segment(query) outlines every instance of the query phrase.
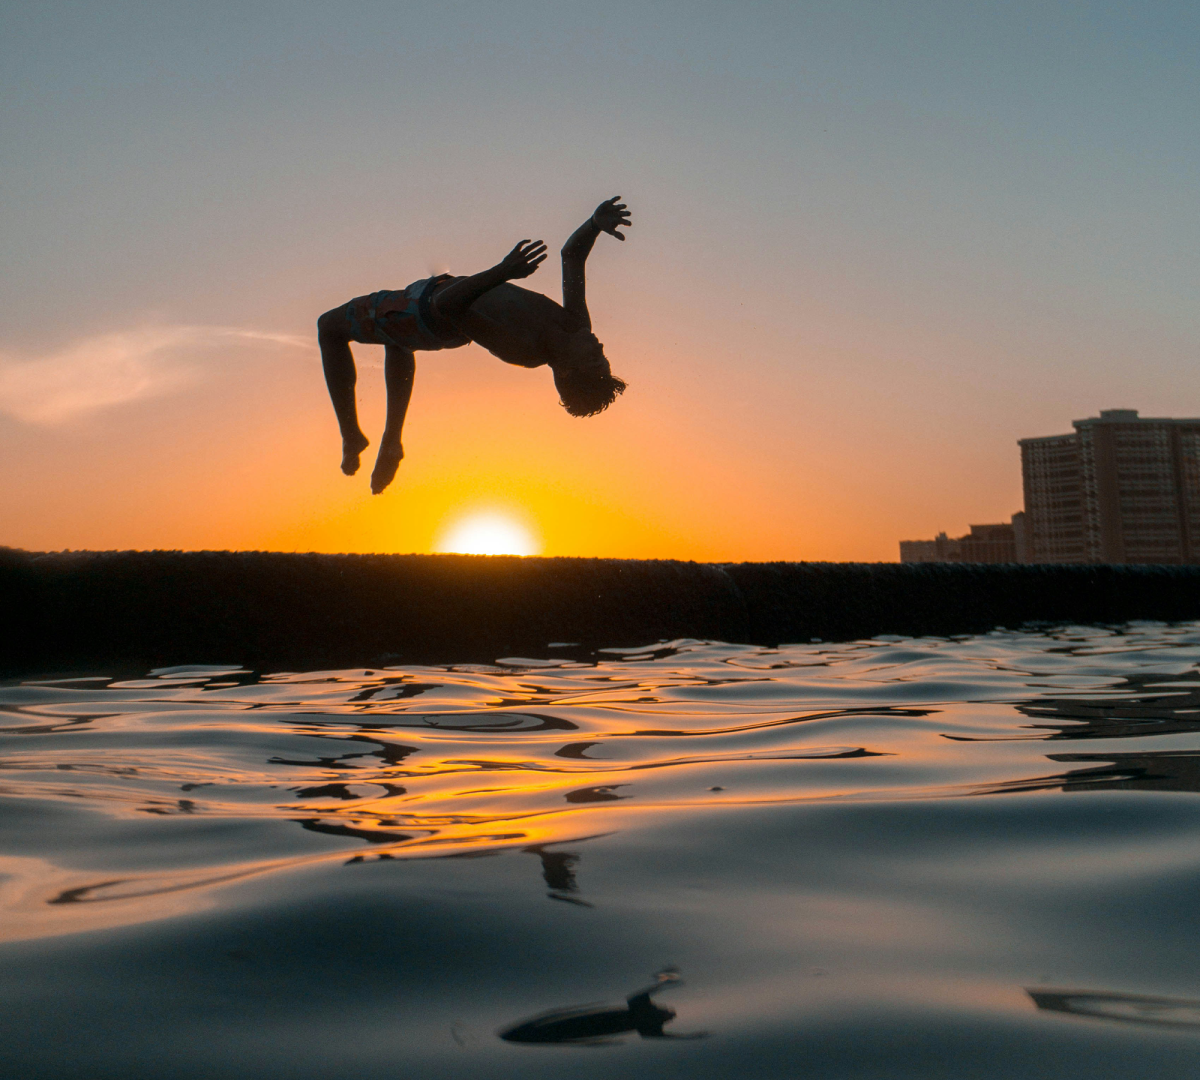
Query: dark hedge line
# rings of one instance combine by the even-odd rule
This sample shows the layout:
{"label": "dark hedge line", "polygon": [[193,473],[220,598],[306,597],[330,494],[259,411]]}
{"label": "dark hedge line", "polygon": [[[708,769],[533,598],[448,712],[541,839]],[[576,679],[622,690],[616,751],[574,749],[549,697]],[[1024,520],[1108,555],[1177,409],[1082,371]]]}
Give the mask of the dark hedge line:
{"label": "dark hedge line", "polygon": [[717,565],[673,561],[513,557],[280,554],[264,552],[29,552],[1,549],[0,597],[8,630],[0,664],[4,676],[231,662],[258,669],[293,670],[406,662],[486,662],[505,655],[544,655],[548,642],[573,642],[585,647],[646,645],[663,639],[690,637],[772,645],[820,638],[830,642],[887,633],[908,635],[969,633],[1036,622],[1118,623],[1136,619],[1182,620],[1200,618],[1200,566],[1047,566],[940,564],[753,563]]}

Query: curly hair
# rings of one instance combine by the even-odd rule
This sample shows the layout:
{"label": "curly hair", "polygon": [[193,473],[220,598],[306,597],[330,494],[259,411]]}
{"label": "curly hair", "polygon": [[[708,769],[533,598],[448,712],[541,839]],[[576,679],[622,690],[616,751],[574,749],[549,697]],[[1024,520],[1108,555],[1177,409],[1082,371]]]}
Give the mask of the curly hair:
{"label": "curly hair", "polygon": [[554,381],[560,397],[560,402],[571,416],[584,417],[595,415],[605,410],[627,387],[625,381],[613,375],[607,366],[603,368],[583,369],[554,369]]}

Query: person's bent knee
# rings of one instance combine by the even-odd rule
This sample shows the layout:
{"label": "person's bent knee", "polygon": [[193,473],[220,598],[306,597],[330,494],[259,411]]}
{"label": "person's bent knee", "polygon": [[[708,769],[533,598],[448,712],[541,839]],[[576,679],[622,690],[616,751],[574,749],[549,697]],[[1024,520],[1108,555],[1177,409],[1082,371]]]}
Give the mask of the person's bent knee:
{"label": "person's bent knee", "polygon": [[348,342],[350,338],[350,328],[345,305],[324,312],[317,321],[318,340],[330,342]]}

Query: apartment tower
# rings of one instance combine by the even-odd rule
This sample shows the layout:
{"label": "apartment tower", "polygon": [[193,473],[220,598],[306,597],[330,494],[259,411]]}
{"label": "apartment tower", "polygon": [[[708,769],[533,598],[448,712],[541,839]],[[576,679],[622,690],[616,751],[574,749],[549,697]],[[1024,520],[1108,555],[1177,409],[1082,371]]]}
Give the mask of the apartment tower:
{"label": "apartment tower", "polygon": [[1073,422],[1074,434],[1020,440],[1026,520],[1026,559],[1038,563],[1200,563],[1200,419],[1140,418],[1136,410],[1105,410],[1097,417]]}

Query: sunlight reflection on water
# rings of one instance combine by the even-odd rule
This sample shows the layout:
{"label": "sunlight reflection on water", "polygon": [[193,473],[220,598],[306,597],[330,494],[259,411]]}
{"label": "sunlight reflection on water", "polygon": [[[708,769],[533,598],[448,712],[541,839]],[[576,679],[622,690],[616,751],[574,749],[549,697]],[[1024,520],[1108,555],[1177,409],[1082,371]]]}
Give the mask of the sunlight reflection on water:
{"label": "sunlight reflection on water", "polygon": [[[4,1051],[30,1074],[155,1076],[152,1032],[165,1023],[186,1035],[171,1075],[438,1075],[541,1076],[566,1064],[547,1057],[547,1042],[620,1043],[629,1058],[570,1059],[575,1074],[630,1077],[652,1067],[678,1075],[835,1076],[1058,1076],[1190,1074],[1200,994],[1192,963],[1200,927],[1192,902],[1200,872],[1200,625],[1135,624],[1120,630],[1090,628],[760,648],[688,640],[595,652],[569,647],[477,665],[263,674],[222,667],[171,668],[120,681],[102,677],[0,686],[0,938],[10,979],[2,1001],[23,1034]],[[684,970],[667,1003],[627,996],[666,962]],[[66,1008],[89,1015],[94,1035],[68,1047],[45,1037]],[[671,1009],[698,1039],[671,1041]],[[616,1004],[581,1011],[564,1007],[599,998]]]}

